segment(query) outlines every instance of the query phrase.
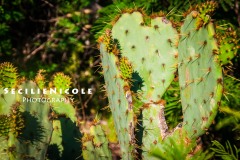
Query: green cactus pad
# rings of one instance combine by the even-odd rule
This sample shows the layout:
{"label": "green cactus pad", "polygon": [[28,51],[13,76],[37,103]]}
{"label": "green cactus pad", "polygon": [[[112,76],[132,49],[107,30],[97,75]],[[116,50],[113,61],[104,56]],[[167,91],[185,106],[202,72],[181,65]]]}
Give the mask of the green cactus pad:
{"label": "green cactus pad", "polygon": [[176,72],[178,51],[177,50],[178,35],[176,30],[172,27],[172,23],[164,17],[157,17],[151,20],[151,26],[145,26],[144,23],[142,14],[138,12],[134,12],[130,14],[128,13],[123,14],[114,25],[112,29],[112,38],[116,40],[119,44],[121,49],[121,56],[126,57],[131,64],[134,72],[136,72],[141,78],[143,82],[141,90],[141,100],[146,103],[159,101],[161,97],[167,88],[170,84],[174,77],[174,72]]}
{"label": "green cactus pad", "polygon": [[56,112],[58,114],[63,114],[72,120],[72,122],[76,122],[77,120],[76,114],[77,114],[75,109],[72,104],[73,104],[72,100],[74,99],[69,99],[72,97],[68,97],[60,94],[49,94],[51,93],[47,94],[48,98],[52,99],[53,101],[50,102],[52,108],[54,112]]}
{"label": "green cactus pad", "polygon": [[6,115],[10,114],[11,110],[11,106],[15,104],[16,102],[16,94],[11,94],[11,90],[9,89],[7,94],[4,90],[5,89],[0,88],[0,114]]}
{"label": "green cactus pad", "polygon": [[10,118],[6,115],[0,115],[0,137],[3,136],[7,136],[9,132],[10,128]]}
{"label": "green cactus pad", "polygon": [[83,144],[83,158],[86,160],[98,159],[101,160],[112,160],[112,156],[110,151],[108,147],[108,139],[107,139],[105,134],[100,125],[94,125],[90,127],[90,132],[89,134],[85,134],[82,140]]}
{"label": "green cactus pad", "polygon": [[[37,99],[39,98],[43,98],[42,95],[38,94],[24,94],[18,96],[18,101],[22,103],[22,107],[20,108],[23,113],[23,115],[25,122],[25,127],[21,136],[21,140],[17,146],[16,144],[17,152],[19,157],[26,156],[30,157],[34,157],[35,160],[39,160],[44,159],[47,149],[48,145],[50,142],[51,137],[53,128],[52,127],[52,123],[50,119],[49,118],[50,109],[50,105],[49,103],[24,101],[23,99],[24,97],[29,98],[33,98]],[[35,90],[39,89],[36,83],[30,81],[22,84],[21,87],[29,90],[31,89]]]}
{"label": "green cactus pad", "polygon": [[214,28],[212,23],[209,23],[204,27],[197,28],[198,19],[195,17],[196,11],[193,11],[187,16],[183,25],[181,28],[181,34],[182,36],[179,43],[179,63],[178,67],[180,88],[181,94],[181,99],[183,115],[183,127],[186,131],[189,137],[196,138],[206,132],[206,131],[213,121],[216,115],[220,101],[222,93],[223,80],[221,67],[217,58],[216,52],[218,52],[217,42],[214,37],[215,33]]}
{"label": "green cactus pad", "polygon": [[[127,85],[125,81],[121,78],[121,72],[119,71],[117,63],[119,63],[119,59],[114,54],[110,53],[107,52],[105,44],[100,44],[100,48],[102,60],[102,64],[105,82],[106,82],[106,90],[108,95],[109,101],[109,106],[113,114],[115,127],[117,131],[118,135],[118,140],[119,140],[123,159],[133,159],[134,153],[134,143],[132,142],[134,134],[133,132],[134,124],[134,116],[132,106],[130,106],[129,102],[126,97],[127,90],[126,92],[123,87]],[[130,93],[129,91],[129,95],[130,97]]]}
{"label": "green cactus pad", "polygon": [[[53,121],[53,132],[50,144],[48,151],[48,158],[51,159],[55,159],[56,157],[60,157],[57,159],[61,160],[70,159],[79,159],[77,158],[81,157],[81,146],[80,142],[81,138],[81,134],[78,127],[77,127],[75,123],[74,123],[69,119],[62,117],[61,118],[54,120]],[[57,149],[58,150],[54,150],[54,145]]]}
{"label": "green cactus pad", "polygon": [[4,62],[6,63],[1,63],[0,66],[0,88],[12,88],[16,87],[17,83],[17,78],[18,76],[16,68],[10,63],[8,62]]}
{"label": "green cactus pad", "polygon": [[142,142],[142,159],[152,159],[154,158],[150,157],[149,151],[157,146],[158,143],[161,143],[162,139],[161,132],[159,125],[159,115],[160,109],[159,105],[151,104],[150,104],[143,109],[143,113],[144,117],[142,121],[143,121],[144,126]]}
{"label": "green cactus pad", "polygon": [[4,131],[5,133],[6,134],[2,136],[7,136],[9,133],[10,132],[16,137],[18,137],[21,133],[22,135],[22,131],[25,125],[24,124],[24,119],[22,115],[22,112],[20,112],[20,103],[18,102],[11,107],[11,111],[9,115],[3,115],[2,114],[3,118],[2,120],[6,122],[3,125],[6,127]]}

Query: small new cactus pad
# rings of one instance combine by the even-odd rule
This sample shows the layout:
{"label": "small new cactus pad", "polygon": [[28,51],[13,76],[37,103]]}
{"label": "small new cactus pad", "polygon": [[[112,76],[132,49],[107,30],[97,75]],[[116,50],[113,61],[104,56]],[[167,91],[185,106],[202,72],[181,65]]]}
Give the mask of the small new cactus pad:
{"label": "small new cactus pad", "polygon": [[46,80],[44,76],[45,70],[39,70],[35,78],[35,81],[39,88],[42,89],[44,88]]}
{"label": "small new cactus pad", "polygon": [[91,160],[95,159],[104,160],[112,160],[112,157],[110,149],[109,151],[108,139],[107,139],[105,134],[101,127],[102,126],[98,124],[96,125],[92,125],[90,128],[90,133],[86,134],[85,133],[82,139],[83,145],[82,151],[83,153],[83,158],[86,160]]}
{"label": "small new cactus pad", "polygon": [[5,62],[0,64],[0,88],[12,88],[16,87],[17,83],[17,77],[18,77],[16,68],[10,63],[9,62]]}
{"label": "small new cactus pad", "polygon": [[132,106],[131,95],[128,85],[121,76],[121,70],[120,72],[118,66],[119,60],[117,56],[116,56],[112,53],[108,53],[107,50],[106,45],[102,43],[101,45],[100,43],[100,48],[102,60],[102,65],[104,76],[104,77],[106,84],[106,91],[108,95],[109,102],[109,106],[112,112],[114,119],[114,123],[118,134],[118,138],[120,145],[123,159],[133,159],[134,149],[134,115]]}
{"label": "small new cactus pad", "polygon": [[216,53],[219,53],[217,43],[214,37],[215,33],[213,25],[210,21],[204,26],[198,28],[198,18],[194,15],[201,15],[197,11],[193,11],[186,17],[184,23],[181,28],[181,38],[179,44],[179,58],[178,67],[180,88],[181,94],[181,98],[183,117],[183,128],[192,139],[196,138],[202,135],[208,129],[216,115],[220,101],[222,93],[223,80],[221,67]]}
{"label": "small new cactus pad", "polygon": [[238,50],[240,47],[239,43],[239,39],[238,39],[236,31],[235,31],[228,25],[224,25],[223,23],[222,28],[220,24],[219,26],[218,24],[216,32],[216,37],[218,41],[219,49],[219,60],[222,65],[228,64],[231,60],[232,59],[237,55]]}
{"label": "small new cactus pad", "polygon": [[60,73],[56,73],[53,77],[53,84],[57,89],[58,92],[62,92],[61,91],[63,92],[63,95],[65,90],[70,88],[71,82],[71,78],[69,76],[62,74],[64,73],[58,72]]}
{"label": "small new cactus pad", "polygon": [[[196,28],[197,30],[204,26],[205,26],[210,22],[211,18],[210,16],[211,16],[217,7],[217,2],[211,1],[207,1],[206,3],[202,3],[198,5],[196,5],[195,10],[199,11],[198,12],[194,12],[193,11],[192,16],[197,19],[196,22]],[[191,9],[190,10],[191,12]]]}

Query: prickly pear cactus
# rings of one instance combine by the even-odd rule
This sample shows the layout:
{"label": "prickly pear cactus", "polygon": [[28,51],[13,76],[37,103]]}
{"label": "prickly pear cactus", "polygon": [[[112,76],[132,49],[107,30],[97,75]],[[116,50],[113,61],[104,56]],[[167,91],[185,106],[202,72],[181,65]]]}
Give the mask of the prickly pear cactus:
{"label": "prickly pear cactus", "polygon": [[104,160],[112,160],[112,157],[110,149],[109,151],[108,140],[104,132],[101,127],[102,126],[98,124],[96,125],[92,125],[90,128],[90,132],[89,134],[85,133],[82,139],[83,145],[82,149],[83,153],[83,156],[84,160],[91,160],[95,159]]}
{"label": "prickly pear cactus", "polygon": [[[16,101],[16,96],[15,94],[11,94],[11,88],[14,88],[17,84],[17,73],[16,68],[10,63],[6,62],[0,64],[0,118],[1,116],[0,123],[0,143],[1,141],[0,150],[1,158],[4,159],[8,159],[12,160],[15,159],[16,155],[16,145],[14,144],[18,143],[17,137],[19,137],[22,133],[23,128],[25,127],[23,116],[21,112],[19,112],[20,108],[20,103]],[[9,90],[3,90],[7,88]]]}
{"label": "prickly pear cactus", "polygon": [[217,55],[219,51],[215,37],[215,33],[214,28],[212,22],[209,21],[202,26],[198,25],[202,19],[199,12],[193,10],[185,19],[184,23],[181,28],[181,38],[179,44],[179,63],[178,67],[180,88],[181,94],[182,109],[183,113],[183,128],[191,139],[195,139],[205,133],[213,121],[217,112],[221,97],[222,93],[223,80],[221,67],[218,59]]}
{"label": "prickly pear cactus", "polygon": [[[121,74],[118,68],[117,64],[119,61],[118,57],[117,57],[112,53],[107,52],[106,48],[107,48],[105,44],[101,44],[100,47],[101,54],[102,58],[102,64],[104,75],[104,76],[106,83],[106,90],[109,97],[109,107],[110,107],[113,114],[114,119],[114,123],[118,134],[118,138],[120,143],[122,155],[123,160],[124,159],[133,159],[134,145],[135,144],[131,142],[135,140],[134,137],[134,115],[132,106],[132,102],[129,102],[126,97],[127,96],[131,96],[131,93],[128,88],[128,84],[124,82],[120,75]],[[124,89],[124,85],[125,87],[127,89]]]}
{"label": "prickly pear cactus", "polygon": [[[161,98],[173,79],[176,71],[178,53],[177,49],[178,41],[178,34],[171,22],[164,17],[154,17],[148,27],[142,19],[148,19],[140,12],[129,11],[129,13],[125,13],[120,16],[118,20],[113,23],[112,31],[108,31],[109,36],[102,37],[103,41],[102,43],[105,44],[105,51],[100,47],[103,58],[103,71],[110,103],[110,107],[114,107],[119,106],[122,110],[122,107],[119,102],[129,102],[125,106],[125,115],[130,113],[126,107],[129,106],[135,107],[140,104],[144,106],[142,111],[143,119],[141,120],[144,128],[142,141],[143,143],[143,153],[146,158],[151,145],[157,144],[161,138],[159,138],[160,129],[159,126],[159,115]],[[125,92],[124,93],[126,98],[115,98],[117,94],[110,93],[109,91],[114,87],[107,84],[111,82],[113,77],[123,82],[114,85],[120,88],[124,88]],[[118,72],[116,74],[108,75],[108,72]],[[128,125],[134,127],[134,123],[129,122]],[[130,139],[128,140],[130,144],[135,143]],[[108,65],[111,60],[114,66]],[[119,122],[119,118],[115,118],[115,122]],[[111,108],[114,116],[116,111]],[[120,143],[121,143],[121,136],[118,135]],[[131,129],[127,132],[131,135]],[[117,103],[112,104],[114,99]],[[111,56],[111,58],[107,58],[107,56]]]}
{"label": "prickly pear cactus", "polygon": [[[6,159],[32,159],[36,160],[45,159],[46,153],[49,145],[53,130],[52,126],[51,113],[51,108],[58,113],[63,114],[68,116],[71,120],[76,122],[76,112],[71,103],[64,103],[67,98],[63,95],[57,94],[49,94],[53,96],[50,97],[47,90],[47,94],[42,92],[44,85],[44,81],[45,79],[41,72],[39,72],[35,79],[36,83],[32,81],[21,81],[22,85],[17,85],[16,69],[9,63],[2,63],[1,66],[1,72],[0,76],[4,83],[1,83],[1,87],[0,92],[0,138],[1,142],[0,149],[1,158]],[[65,135],[66,131],[70,131],[70,129],[66,127],[62,127],[64,131],[60,132]],[[70,143],[69,139],[65,140]],[[72,147],[66,147],[69,149]],[[80,148],[77,150],[80,151]]]}
{"label": "prickly pear cactus", "polygon": [[[1,154],[6,155],[5,159],[22,159],[26,158],[39,159],[39,160],[44,158],[47,150],[48,143],[50,142],[50,138],[52,133],[52,124],[50,120],[49,122],[48,116],[50,111],[50,107],[48,103],[39,103],[35,102],[30,103],[22,99],[27,97],[37,99],[41,97],[41,95],[37,94],[30,95],[20,94],[19,95],[16,91],[15,94],[11,93],[7,94],[2,93],[2,99],[6,102],[2,104],[1,108],[6,108],[5,113],[1,113],[1,116],[6,118],[0,120],[4,120],[4,128],[1,127],[1,129],[4,129],[5,133],[1,135],[1,146],[4,146],[0,150]],[[18,87],[36,90],[37,88],[36,84],[32,82],[27,82]],[[9,98],[10,95],[13,98]],[[10,113],[6,113],[7,110]],[[10,106],[9,104],[14,104]]]}
{"label": "prickly pear cactus", "polygon": [[[48,145],[50,142],[53,129],[52,126],[52,122],[49,118],[50,110],[50,104],[48,103],[38,102],[34,102],[34,100],[38,99],[43,98],[41,94],[29,94],[24,93],[21,95],[19,95],[19,99],[22,103],[21,111],[23,112],[26,127],[24,128],[22,136],[21,136],[23,140],[21,141],[20,142],[19,146],[15,146],[17,147],[17,152],[21,157],[24,156],[31,157],[35,159],[35,160],[39,159],[44,159],[44,158],[46,154]],[[28,89],[28,90],[32,89],[36,92],[38,88],[35,82],[29,81],[30,82],[23,83],[20,88]],[[27,97],[30,99],[27,101],[22,99],[25,98]]]}
{"label": "prickly pear cactus", "polygon": [[20,113],[20,104],[21,103],[17,102],[15,104],[11,106],[10,113],[11,114],[6,115],[2,114],[1,116],[0,114],[1,119],[0,124],[0,136],[9,136],[7,135],[11,132],[15,137],[17,137],[21,134],[24,127],[25,126],[23,116],[21,111]]}
{"label": "prickly pear cactus", "polygon": [[10,107],[10,111],[9,114],[1,114],[0,125],[0,141],[1,139],[0,153],[2,154],[1,158],[4,159],[8,159],[12,160],[18,157],[17,152],[17,148],[16,144],[20,143],[19,142],[17,138],[22,135],[23,129],[25,126],[25,121],[23,117],[22,112],[19,111],[20,107],[20,103],[18,102],[15,103],[15,104]]}

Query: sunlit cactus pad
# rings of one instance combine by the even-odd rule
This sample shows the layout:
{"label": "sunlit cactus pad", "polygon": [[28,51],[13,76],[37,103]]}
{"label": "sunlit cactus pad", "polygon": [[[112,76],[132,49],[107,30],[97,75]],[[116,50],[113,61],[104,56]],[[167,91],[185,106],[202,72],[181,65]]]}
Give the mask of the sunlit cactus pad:
{"label": "sunlit cactus pad", "polygon": [[198,20],[197,16],[199,15],[197,11],[193,11],[187,16],[181,29],[181,38],[179,44],[179,62],[178,66],[179,76],[179,80],[181,93],[181,97],[183,116],[183,125],[184,129],[188,132],[188,136],[193,137],[197,137],[205,133],[208,128],[211,124],[217,112],[221,97],[222,93],[223,80],[221,67],[217,56],[218,50],[217,42],[214,37],[215,33],[213,25],[210,21],[205,25],[199,28],[197,27]]}

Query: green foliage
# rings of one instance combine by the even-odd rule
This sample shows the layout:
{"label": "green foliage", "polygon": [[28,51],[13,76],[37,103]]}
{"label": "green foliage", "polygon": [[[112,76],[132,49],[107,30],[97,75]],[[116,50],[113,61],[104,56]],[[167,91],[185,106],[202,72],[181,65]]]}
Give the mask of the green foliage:
{"label": "green foliage", "polygon": [[182,114],[182,108],[180,100],[180,88],[178,82],[179,81],[174,80],[170,85],[169,87],[164,94],[162,98],[168,101],[166,101],[165,111],[165,115],[167,122],[171,128],[175,127],[183,119]]}
{"label": "green foliage", "polygon": [[212,143],[213,147],[210,149],[215,152],[215,155],[223,160],[238,160],[238,154],[240,153],[240,149],[239,149],[235,146],[236,145],[232,146],[229,141],[226,142],[225,147],[220,143],[217,141],[213,141]]}
{"label": "green foliage", "polygon": [[216,120],[216,126],[215,124],[216,130],[225,129],[229,127],[232,129],[233,127],[233,130],[238,132],[240,128],[239,122],[240,118],[239,117],[240,95],[240,85],[239,80],[235,79],[235,78],[230,76],[226,76],[224,79],[224,95],[222,99],[220,110],[220,112],[217,117]]}

